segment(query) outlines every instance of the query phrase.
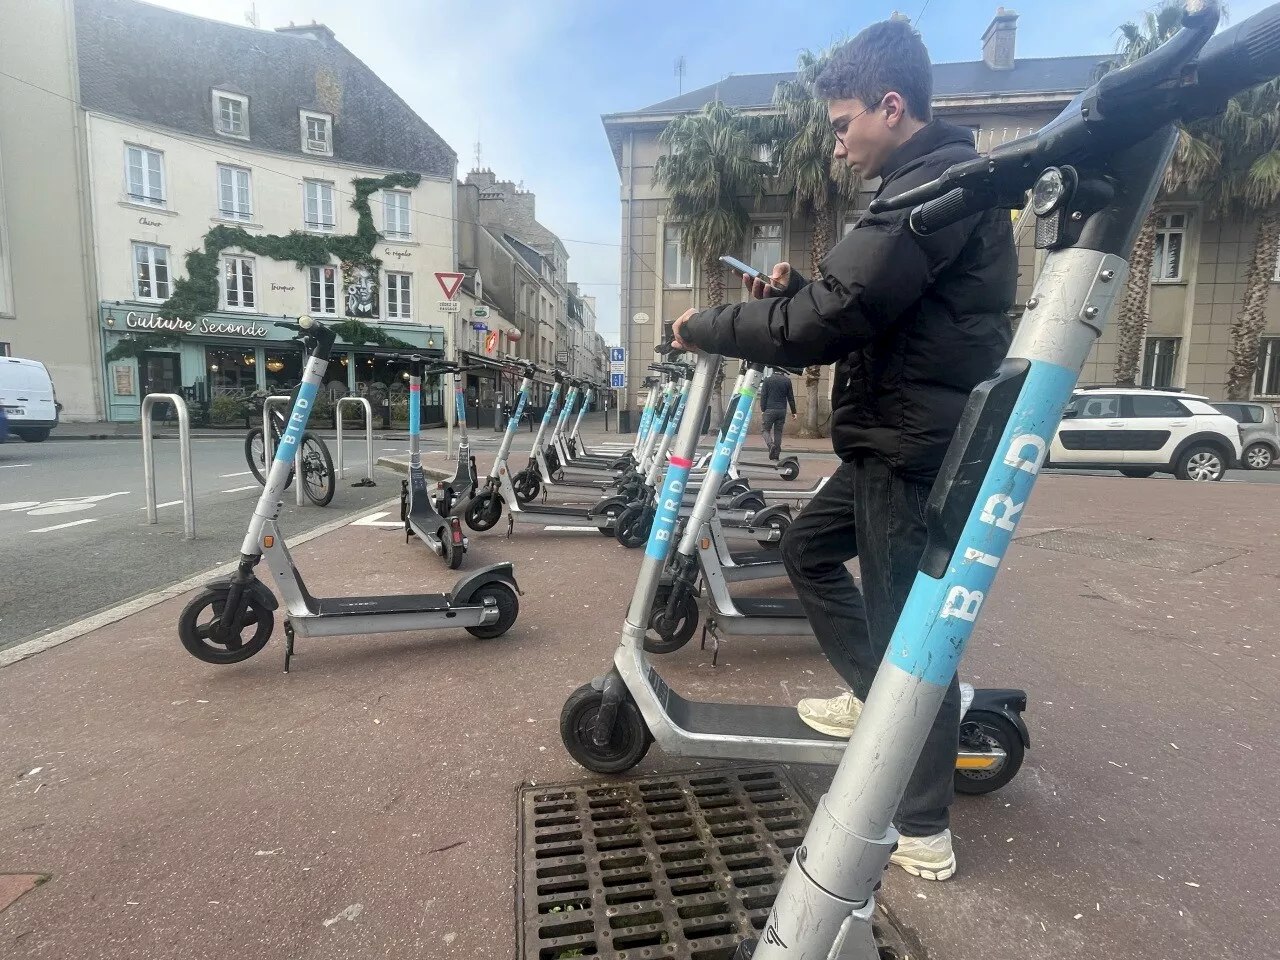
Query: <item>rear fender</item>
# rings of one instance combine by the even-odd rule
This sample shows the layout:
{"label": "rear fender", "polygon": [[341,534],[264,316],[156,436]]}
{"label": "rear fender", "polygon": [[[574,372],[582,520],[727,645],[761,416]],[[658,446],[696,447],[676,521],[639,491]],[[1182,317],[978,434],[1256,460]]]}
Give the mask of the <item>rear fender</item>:
{"label": "rear fender", "polygon": [[775,518],[781,517],[789,523],[793,520],[789,504],[775,504],[758,511],[751,517],[751,526],[758,527],[768,526],[770,521]]}
{"label": "rear fender", "polygon": [[503,562],[481,568],[464,576],[457,581],[448,596],[449,603],[456,606],[469,603],[480,589],[492,583],[498,582],[506,584],[523,597],[523,593],[519,588],[514,576],[513,563]]}
{"label": "rear fender", "polygon": [[1029,732],[1022,715],[1027,706],[1027,696],[1025,691],[1014,689],[987,689],[979,688],[975,690],[973,702],[965,716],[970,716],[976,712],[986,712],[996,714],[1008,720],[1018,731],[1024,747],[1030,748]]}

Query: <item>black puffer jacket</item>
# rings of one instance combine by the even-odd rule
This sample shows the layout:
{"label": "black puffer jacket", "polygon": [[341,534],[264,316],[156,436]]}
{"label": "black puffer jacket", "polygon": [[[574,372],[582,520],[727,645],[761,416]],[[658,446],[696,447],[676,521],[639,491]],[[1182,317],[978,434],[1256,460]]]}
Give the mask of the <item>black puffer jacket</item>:
{"label": "black puffer jacket", "polygon": [[[871,455],[880,458],[905,477],[929,482],[935,477],[971,389],[994,372],[1011,342],[1008,312],[1015,296],[1018,266],[1008,211],[995,210],[967,219],[927,237],[916,237],[905,222],[909,211],[864,216],[821,262],[821,280],[806,284],[794,273],[785,295],[703,310],[682,326],[682,340],[704,351],[789,367],[834,363],[832,438],[835,451],[845,461]],[[877,195],[890,196],[934,179],[951,165],[976,157],[971,132],[935,119],[889,156]]]}

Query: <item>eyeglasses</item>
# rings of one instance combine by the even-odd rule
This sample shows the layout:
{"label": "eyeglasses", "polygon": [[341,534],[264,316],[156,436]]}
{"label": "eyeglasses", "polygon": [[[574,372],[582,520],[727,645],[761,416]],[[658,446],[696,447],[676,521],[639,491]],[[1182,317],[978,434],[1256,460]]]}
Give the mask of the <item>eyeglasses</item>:
{"label": "eyeglasses", "polygon": [[831,124],[833,134],[836,140],[843,146],[845,146],[843,138],[848,133],[848,128],[852,122],[867,114],[877,110],[883,103],[884,99],[883,95],[875,105],[868,107],[853,115],[839,119]]}

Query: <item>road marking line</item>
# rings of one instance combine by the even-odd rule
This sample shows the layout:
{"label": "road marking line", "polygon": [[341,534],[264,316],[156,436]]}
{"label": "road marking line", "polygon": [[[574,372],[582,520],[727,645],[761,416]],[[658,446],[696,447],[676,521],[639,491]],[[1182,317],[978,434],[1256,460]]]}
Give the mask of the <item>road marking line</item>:
{"label": "road marking line", "polygon": [[0,469],[10,469],[15,468],[28,467],[32,465],[29,463],[20,463],[18,464],[12,464],[0,465]]}
{"label": "road marking line", "polygon": [[594,527],[558,526],[544,526],[542,530],[550,532],[584,532],[597,533],[599,528]]}
{"label": "road marking line", "polygon": [[240,492],[253,489],[258,489],[259,485],[255,483],[255,484],[238,487],[220,491],[223,493],[229,493]]}
{"label": "road marking line", "polygon": [[[156,504],[157,509],[177,505],[184,503],[183,499]],[[145,507],[140,508],[140,512],[145,512],[147,508]]]}
{"label": "road marking line", "polygon": [[387,527],[400,527],[404,525],[399,521],[386,521],[379,519],[390,514],[388,510],[382,512],[374,513],[353,521],[349,525],[356,526]]}
{"label": "road marking line", "polygon": [[250,475],[253,471],[241,471],[243,472],[232,473],[221,475],[220,474],[220,478],[231,478]]}
{"label": "road marking line", "polygon": [[97,522],[97,518],[87,518],[79,520],[51,526],[35,529],[28,532],[32,533],[44,533],[90,523]]}
{"label": "road marking line", "polygon": [[[235,572],[240,562],[236,560],[85,618],[42,636],[34,637],[0,650],[0,668],[8,666],[122,620],[131,615],[145,610],[204,586],[211,580]],[[296,536],[289,536],[289,546],[295,547],[340,529],[352,522],[352,515],[345,515]],[[390,507],[399,501],[389,499],[384,505]]]}

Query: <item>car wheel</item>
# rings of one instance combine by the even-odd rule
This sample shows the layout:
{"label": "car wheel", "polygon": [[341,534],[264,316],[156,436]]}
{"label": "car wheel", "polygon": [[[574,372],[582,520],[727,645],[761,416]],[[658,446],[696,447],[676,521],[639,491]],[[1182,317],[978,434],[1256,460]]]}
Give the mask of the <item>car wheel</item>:
{"label": "car wheel", "polygon": [[1181,454],[1175,466],[1175,474],[1178,479],[1204,482],[1221,480],[1225,472],[1225,460],[1216,448],[1202,444],[1198,444],[1190,447]]}
{"label": "car wheel", "polygon": [[1270,468],[1274,461],[1274,455],[1272,450],[1266,443],[1254,443],[1243,452],[1242,463],[1247,469],[1256,470],[1264,470]]}

